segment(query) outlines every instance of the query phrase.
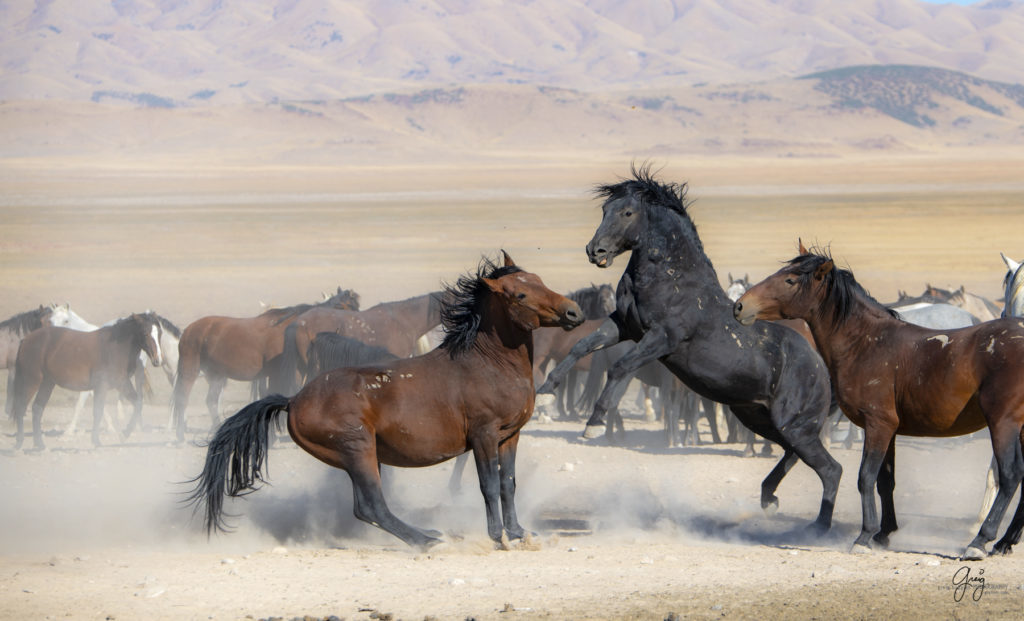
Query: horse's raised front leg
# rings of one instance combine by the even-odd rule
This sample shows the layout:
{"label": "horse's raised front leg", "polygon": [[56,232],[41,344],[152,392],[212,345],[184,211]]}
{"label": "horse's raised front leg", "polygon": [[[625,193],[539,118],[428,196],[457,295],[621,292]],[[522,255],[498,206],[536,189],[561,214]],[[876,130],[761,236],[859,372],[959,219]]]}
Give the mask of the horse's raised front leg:
{"label": "horse's raised front leg", "polygon": [[558,363],[541,386],[536,392],[540,394],[554,394],[557,387],[563,382],[570,371],[581,358],[597,350],[616,344],[621,340],[617,324],[612,319],[607,319],[593,332],[576,343],[565,358]]}
{"label": "horse's raised front leg", "polygon": [[606,413],[617,404],[624,390],[623,384],[629,381],[639,369],[669,353],[674,347],[661,327],[654,327],[647,333],[609,368],[606,383],[595,404],[593,412],[583,434],[584,438],[593,438],[599,436],[603,427],[600,423],[594,424],[594,421],[603,420]]}

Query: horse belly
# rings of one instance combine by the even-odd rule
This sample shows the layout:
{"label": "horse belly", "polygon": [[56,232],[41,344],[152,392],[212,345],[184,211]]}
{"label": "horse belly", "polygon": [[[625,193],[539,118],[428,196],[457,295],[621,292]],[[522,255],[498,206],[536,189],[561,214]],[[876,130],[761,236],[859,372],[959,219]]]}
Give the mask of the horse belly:
{"label": "horse belly", "polygon": [[965,399],[950,396],[945,400],[916,401],[915,403],[898,405],[899,424],[896,434],[920,437],[954,437],[968,434],[987,427],[987,422],[978,403],[977,393]]}

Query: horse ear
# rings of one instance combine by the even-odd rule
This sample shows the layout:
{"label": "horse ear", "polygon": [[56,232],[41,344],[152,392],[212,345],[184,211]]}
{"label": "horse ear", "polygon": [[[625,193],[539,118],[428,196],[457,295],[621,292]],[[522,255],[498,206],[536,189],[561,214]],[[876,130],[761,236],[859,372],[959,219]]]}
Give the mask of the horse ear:
{"label": "horse ear", "polygon": [[727,274],[730,285],[734,283],[735,282],[731,274],[731,272],[727,273]]}
{"label": "horse ear", "polygon": [[802,238],[798,238],[798,252],[800,256],[809,254],[808,250],[807,250],[802,242]]}
{"label": "horse ear", "polygon": [[502,250],[503,258],[505,267],[514,267],[515,263],[508,253],[503,249]]}
{"label": "horse ear", "polygon": [[743,280],[744,282],[748,282],[749,284],[749,274],[747,273],[745,273]]}
{"label": "horse ear", "polygon": [[823,263],[815,270],[814,277],[817,280],[821,280],[827,274],[833,270],[834,266],[834,262],[832,260],[828,260]]}
{"label": "horse ear", "polygon": [[1018,270],[1021,265],[1022,264],[1008,257],[1005,254],[1001,253],[1000,254],[1004,262],[1004,263],[1010,271],[1015,272]]}

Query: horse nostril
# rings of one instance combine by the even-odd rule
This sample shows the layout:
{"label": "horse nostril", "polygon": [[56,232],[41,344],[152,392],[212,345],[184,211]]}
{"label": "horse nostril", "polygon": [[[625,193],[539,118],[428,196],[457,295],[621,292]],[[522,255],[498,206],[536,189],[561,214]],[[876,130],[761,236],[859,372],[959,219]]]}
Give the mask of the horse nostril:
{"label": "horse nostril", "polygon": [[579,318],[579,314],[577,310],[573,309],[568,309],[565,314],[569,318],[575,320]]}
{"label": "horse nostril", "polygon": [[743,308],[743,304],[740,302],[736,302],[734,306],[734,311],[737,313],[742,312]]}

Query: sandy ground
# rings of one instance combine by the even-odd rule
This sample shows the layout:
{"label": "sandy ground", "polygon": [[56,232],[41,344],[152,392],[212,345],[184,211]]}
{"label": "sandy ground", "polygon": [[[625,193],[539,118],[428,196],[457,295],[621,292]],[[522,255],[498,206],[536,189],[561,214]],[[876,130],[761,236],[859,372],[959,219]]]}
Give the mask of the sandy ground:
{"label": "sandy ground", "polygon": [[[983,435],[950,441],[901,439],[897,445],[897,510],[902,525],[889,550],[861,556],[847,553],[861,520],[855,479],[860,449],[831,448],[844,469],[833,531],[819,540],[802,533],[817,511],[821,485],[808,467],[797,465],[780,487],[781,511],[768,518],[758,508],[759,484],[775,461],[741,457],[739,444],[666,449],[657,424],[642,422],[632,393],[626,397],[628,438],[624,447],[579,439],[580,423],[530,421],[520,445],[518,500],[522,521],[537,535],[510,550],[496,550],[486,537],[482,504],[472,471],[454,496],[447,487],[451,466],[387,472],[389,503],[407,521],[446,532],[446,543],[422,553],[353,518],[348,481],[285,441],[269,454],[270,486],[228,507],[237,517],[237,531],[208,540],[178,501],[201,465],[210,420],[202,414],[202,380],[191,402],[189,444],[176,447],[166,429],[168,384],[155,375],[143,431],[125,440],[106,429],[103,448],[92,448],[87,431],[66,434],[74,395],[57,390],[44,418],[48,451],[13,452],[12,424],[4,420],[0,463],[0,618],[151,619],[230,619],[334,615],[350,619],[669,618],[1019,618],[1024,612],[1024,562],[1013,555],[965,565],[955,558],[971,538],[991,448]],[[503,247],[555,289],[567,290],[619,277],[587,265],[581,251],[599,218],[587,188],[628,172],[620,166],[595,165],[572,174],[486,173],[440,178],[435,170],[388,186],[381,171],[350,171],[345,183],[322,171],[167,175],[4,169],[0,237],[4,318],[44,302],[66,302],[96,323],[150,307],[182,326],[206,314],[255,315],[260,303],[303,303],[339,286],[360,291],[364,307],[433,290]],[[1024,221],[1024,191],[1014,167],[916,162],[885,166],[821,165],[803,171],[789,163],[666,170],[666,177],[692,182],[694,218],[718,273],[763,277],[795,252],[796,237],[828,244],[878,298],[888,301],[902,288],[916,294],[927,283],[958,286],[995,298],[1004,273],[998,252],[1024,257],[1016,235]],[[231,384],[223,408],[230,413],[248,401],[247,386]],[[967,592],[954,588],[967,570],[972,581]]]}

